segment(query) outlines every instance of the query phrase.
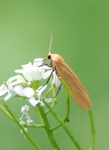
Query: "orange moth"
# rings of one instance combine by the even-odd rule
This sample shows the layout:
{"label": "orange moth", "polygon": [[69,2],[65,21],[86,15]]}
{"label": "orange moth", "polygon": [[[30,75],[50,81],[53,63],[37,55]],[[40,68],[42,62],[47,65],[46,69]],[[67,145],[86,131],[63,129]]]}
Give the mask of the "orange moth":
{"label": "orange moth", "polygon": [[91,105],[91,101],[86,90],[82,84],[81,82],[76,75],[66,63],[63,58],[59,55],[58,54],[54,54],[50,53],[51,46],[52,40],[52,34],[51,36],[51,40],[49,50],[49,52],[46,58],[44,59],[48,59],[50,64],[50,68],[51,66],[53,70],[56,71],[56,72],[61,79],[65,82],[69,90],[69,92],[72,98],[80,107],[86,111],[88,111],[90,109]]}
{"label": "orange moth", "polygon": [[48,59],[50,63],[50,65],[56,72],[60,77],[65,82],[68,87],[70,94],[73,100],[83,109],[87,111],[89,110],[91,106],[91,102],[87,92],[86,90],[76,75],[66,63],[60,55],[56,54],[49,53],[47,56]]}

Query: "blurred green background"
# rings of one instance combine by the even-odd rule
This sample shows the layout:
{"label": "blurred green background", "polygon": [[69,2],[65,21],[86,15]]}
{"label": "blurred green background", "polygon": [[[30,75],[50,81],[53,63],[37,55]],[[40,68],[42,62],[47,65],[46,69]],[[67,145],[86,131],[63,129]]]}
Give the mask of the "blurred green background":
{"label": "blurred green background", "polygon": [[[53,33],[52,53],[59,53],[74,71],[80,79],[88,91],[93,104],[91,109],[93,113],[96,133],[95,150],[109,150],[109,64],[109,1],[103,1],[85,0],[81,1],[71,0],[66,0],[62,1],[56,0],[19,0],[0,0],[0,70],[0,84],[11,76],[15,75],[14,70],[20,68],[22,64],[27,63],[38,57],[43,57],[47,56],[51,33]],[[34,148],[20,132],[19,128],[0,111],[0,149],[3,150],[20,150],[18,149],[34,150]],[[88,150],[90,139],[90,127],[88,113],[84,111],[80,108],[71,100],[70,122],[67,125],[78,141],[84,150]],[[29,129],[28,133],[29,133],[43,150],[52,150],[52,148],[43,129]],[[66,134],[62,128],[59,128],[54,134],[61,150],[76,150],[74,145]],[[10,107],[19,119],[21,115],[20,110],[21,106],[27,104],[25,101],[15,98],[8,101]],[[64,89],[62,89],[57,97],[59,101],[55,109],[59,113],[62,118],[65,114],[65,100]],[[38,119],[35,114],[34,110],[30,105],[30,113],[32,118],[37,123],[39,123]],[[52,115],[49,115],[50,122],[54,125],[56,121]]]}

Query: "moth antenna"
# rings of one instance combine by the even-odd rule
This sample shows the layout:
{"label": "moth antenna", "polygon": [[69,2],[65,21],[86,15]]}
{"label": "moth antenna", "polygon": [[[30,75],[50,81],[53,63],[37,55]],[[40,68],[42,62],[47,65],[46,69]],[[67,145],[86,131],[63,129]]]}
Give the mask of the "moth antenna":
{"label": "moth antenna", "polygon": [[51,35],[49,48],[49,52],[50,54],[52,44],[53,32]]}

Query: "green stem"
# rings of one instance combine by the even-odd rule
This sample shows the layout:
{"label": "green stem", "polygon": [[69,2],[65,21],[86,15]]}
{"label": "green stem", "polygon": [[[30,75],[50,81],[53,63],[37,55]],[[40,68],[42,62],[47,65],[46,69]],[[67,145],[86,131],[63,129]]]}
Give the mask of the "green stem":
{"label": "green stem", "polygon": [[55,85],[52,85],[49,89],[44,95],[45,98],[55,87]]}
{"label": "green stem", "polygon": [[13,119],[23,132],[24,134],[31,143],[37,150],[41,150],[41,148],[36,144],[25,130],[23,126],[19,123],[19,121],[15,116],[8,106],[5,102],[6,101],[3,101],[4,105],[12,117]]}
{"label": "green stem", "polygon": [[[54,108],[55,104],[56,106],[57,101],[58,100],[54,99],[50,107],[53,108]],[[48,108],[45,112],[45,114],[48,114],[50,111]]]}
{"label": "green stem", "polygon": [[1,105],[0,104],[0,108],[3,113],[9,118],[13,121],[14,121],[13,118],[6,109],[3,109],[5,108]]}
{"label": "green stem", "polygon": [[36,86],[32,80],[31,84],[32,88],[33,89],[36,100],[38,100],[38,96],[36,92]]}
{"label": "green stem", "polygon": [[91,110],[90,109],[88,113],[89,115],[90,120],[91,132],[91,137],[90,146],[89,150],[93,150],[94,149],[95,137],[95,133],[94,122]]}
{"label": "green stem", "polygon": [[[47,93],[43,96],[46,97],[52,90],[53,96],[54,96],[56,92],[55,91],[55,85],[54,84],[50,86],[52,87],[46,92]],[[52,108],[56,105],[57,101],[56,99],[57,98],[53,99],[53,101],[51,105],[51,109]],[[49,109],[48,108],[45,112],[45,114],[48,114],[49,113]]]}
{"label": "green stem", "polygon": [[69,121],[69,117],[70,107],[70,99],[69,101],[70,97],[69,90],[65,82],[61,79],[60,80],[65,88],[66,90],[66,106],[67,106],[66,110],[66,114],[64,119],[65,123],[67,121],[68,122]]}
{"label": "green stem", "polygon": [[52,132],[62,126],[61,125],[59,122],[59,124],[55,126],[50,128],[51,133]]}
{"label": "green stem", "polygon": [[43,122],[45,125],[45,129],[49,139],[54,149],[59,150],[61,149],[59,148],[58,145],[55,140],[53,134],[50,129],[50,125],[44,111],[42,106],[38,106],[38,109],[42,117]]}
{"label": "green stem", "polygon": [[[59,149],[58,145],[55,140],[53,134],[50,130],[50,125],[46,115],[42,106],[41,107],[39,103],[36,108],[37,108],[37,112],[41,121],[44,125],[45,126],[45,130],[52,145],[55,150],[60,150],[60,147]],[[36,94],[36,90],[35,89],[34,84],[32,84],[33,86],[35,98],[37,101],[38,98]]]}
{"label": "green stem", "polygon": [[45,128],[45,125],[43,124],[32,124],[34,125],[26,124],[25,122],[24,127],[35,128]]}
{"label": "green stem", "polygon": [[49,105],[49,104],[45,102],[46,106],[50,109],[51,112],[54,116],[60,123],[61,125],[64,129],[68,135],[75,145],[78,150],[82,150],[80,146],[74,137],[71,133],[70,131],[66,126],[64,122],[56,113]]}

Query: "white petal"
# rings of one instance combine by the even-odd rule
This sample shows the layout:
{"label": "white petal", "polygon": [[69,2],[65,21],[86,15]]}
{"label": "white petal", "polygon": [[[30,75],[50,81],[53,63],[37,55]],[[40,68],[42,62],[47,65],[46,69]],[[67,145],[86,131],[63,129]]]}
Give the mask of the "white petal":
{"label": "white petal", "polygon": [[5,95],[3,94],[7,93],[8,90],[3,90],[1,91],[0,92],[0,96]]}
{"label": "white petal", "polygon": [[22,80],[17,80],[13,82],[12,81],[12,86],[22,83]]}
{"label": "white petal", "polygon": [[29,111],[29,106],[27,105],[23,106],[22,105],[21,112],[24,113],[28,111]]}
{"label": "white petal", "polygon": [[61,84],[60,80],[59,79],[58,77],[56,80],[56,84],[55,82],[56,86],[57,87],[59,88]]}
{"label": "white petal", "polygon": [[8,95],[3,99],[6,101],[12,97],[12,94],[8,93]]}
{"label": "white petal", "polygon": [[44,86],[40,86],[37,90],[37,92],[41,92],[41,93],[47,88],[47,84]]}
{"label": "white petal", "polygon": [[44,106],[44,104],[41,100],[40,105],[40,106]]}
{"label": "white petal", "polygon": [[17,94],[14,88],[13,88],[11,84],[8,86],[9,90],[8,91],[10,94],[15,96]]}
{"label": "white petal", "polygon": [[23,75],[27,81],[32,81],[32,77],[30,72],[30,68],[27,68],[29,69],[26,69],[23,71]]}
{"label": "white petal", "polygon": [[52,68],[46,65],[41,66],[45,69],[49,70],[50,69],[51,71]]}
{"label": "white petal", "polygon": [[16,94],[21,95],[19,96],[24,96],[23,91],[23,87],[19,85],[14,88],[16,92]]}
{"label": "white petal", "polygon": [[62,84],[61,83],[55,72],[53,74],[53,79],[52,84],[53,84],[57,85],[55,86],[58,87]]}
{"label": "white petal", "polygon": [[28,64],[20,65],[24,68],[33,66],[32,65],[32,63],[30,62]]}
{"label": "white petal", "polygon": [[33,123],[33,120],[29,119],[27,121],[28,125],[29,124]]}
{"label": "white petal", "polygon": [[42,93],[47,87],[47,83],[45,86],[40,86],[37,90],[37,92],[36,90],[39,100],[40,98]]}
{"label": "white petal", "polygon": [[17,69],[15,70],[14,71],[14,72],[19,73],[23,73],[23,70],[21,69]]}
{"label": "white petal", "polygon": [[[24,125],[26,123],[22,120],[20,119],[18,120],[21,120],[20,123],[22,125]],[[23,115],[24,115],[24,114],[23,113]],[[21,118],[22,118],[22,117],[21,116]]]}
{"label": "white petal", "polygon": [[33,98],[34,94],[34,92],[32,88],[28,87],[23,89],[23,93],[26,97],[31,98]]}
{"label": "white petal", "polygon": [[0,91],[7,89],[5,85],[3,83],[0,87]]}
{"label": "white petal", "polygon": [[38,66],[42,65],[43,61],[43,58],[37,58],[35,59],[34,60],[34,65]]}
{"label": "white petal", "polygon": [[44,75],[44,69],[39,67],[34,66],[33,68],[32,66],[30,73],[32,77],[32,80],[36,81],[37,80],[41,80],[42,78],[43,73]]}
{"label": "white petal", "polygon": [[18,75],[16,76],[14,76],[8,79],[7,83],[10,83],[15,80],[18,79]]}
{"label": "white petal", "polygon": [[43,76],[43,80],[44,79],[48,78],[51,74],[52,70],[48,70],[50,71],[45,72]]}
{"label": "white petal", "polygon": [[32,106],[36,106],[39,102],[40,104],[40,100],[30,99],[29,100],[29,101]]}

